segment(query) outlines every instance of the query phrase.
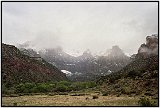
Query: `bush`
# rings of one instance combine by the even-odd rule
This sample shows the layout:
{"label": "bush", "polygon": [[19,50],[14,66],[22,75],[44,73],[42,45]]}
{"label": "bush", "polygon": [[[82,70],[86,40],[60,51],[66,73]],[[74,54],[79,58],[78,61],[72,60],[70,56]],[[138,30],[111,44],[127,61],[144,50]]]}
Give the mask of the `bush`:
{"label": "bush", "polygon": [[77,94],[76,92],[76,94],[72,94],[69,96],[85,96],[87,94],[81,93]]}
{"label": "bush", "polygon": [[140,100],[138,102],[140,106],[156,106],[154,101],[153,103],[149,98],[143,97],[144,98],[140,98]]}
{"label": "bush", "polygon": [[43,84],[38,84],[36,89],[35,87],[35,90],[38,90],[38,92],[48,92],[50,90],[50,86],[46,84],[41,83]]}
{"label": "bush", "polygon": [[120,97],[121,93],[119,93],[115,96]]}
{"label": "bush", "polygon": [[98,99],[98,97],[99,96],[95,95],[94,94],[93,99]]}
{"label": "bush", "polygon": [[106,92],[101,95],[103,96],[108,96],[109,94],[110,93]]}
{"label": "bush", "polygon": [[141,75],[142,74],[138,71],[133,70],[128,73],[128,77],[133,78],[137,77],[136,76],[140,77]]}
{"label": "bush", "polygon": [[68,91],[68,87],[64,85],[60,84],[59,86],[58,84],[55,91],[64,92]]}
{"label": "bush", "polygon": [[49,93],[46,95],[51,96],[55,96],[57,94],[53,93]]}
{"label": "bush", "polygon": [[[54,91],[61,92],[76,91],[85,89],[94,87],[97,85],[93,82],[73,82],[63,81],[59,81],[61,82],[56,82],[40,83],[37,84],[33,83],[21,83],[17,85],[15,85],[12,89],[11,87],[12,93],[16,92],[14,93],[39,93],[54,92]],[[10,92],[8,88],[7,89],[5,85],[3,85],[2,89],[2,93],[5,94],[9,93],[10,95]]]}
{"label": "bush", "polygon": [[121,93],[129,95],[131,94],[131,88],[127,87],[123,87],[122,90],[122,92]]}
{"label": "bush", "polygon": [[25,89],[25,85],[21,83],[22,84],[17,85],[16,88],[16,93],[23,93]]}
{"label": "bush", "polygon": [[62,92],[64,93],[59,93],[59,95],[68,95],[68,93]]}
{"label": "bush", "polygon": [[30,92],[31,90],[31,93],[38,93],[39,91],[39,90],[36,85],[35,87],[31,88]]}
{"label": "bush", "polygon": [[96,86],[96,83],[94,82],[74,82],[76,83],[72,83],[72,85],[70,87],[71,90],[80,90],[90,88],[92,88]]}
{"label": "bush", "polygon": [[15,102],[14,101],[13,106],[17,106],[17,103]]}
{"label": "bush", "polygon": [[57,82],[57,85],[61,85],[70,86],[71,84],[71,82],[65,81],[64,81]]}
{"label": "bush", "polygon": [[25,84],[22,83],[20,84],[15,87],[16,89],[16,93],[35,93],[42,92],[46,92],[50,91],[53,86],[48,84],[42,83],[38,84],[30,83],[23,83]]}

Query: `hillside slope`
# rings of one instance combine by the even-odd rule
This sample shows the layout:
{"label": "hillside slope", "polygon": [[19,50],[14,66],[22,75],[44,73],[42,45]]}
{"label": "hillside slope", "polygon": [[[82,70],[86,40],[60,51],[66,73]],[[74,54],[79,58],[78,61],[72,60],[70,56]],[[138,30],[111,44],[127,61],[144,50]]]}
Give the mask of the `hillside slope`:
{"label": "hillside slope", "polygon": [[39,57],[31,57],[23,54],[14,46],[10,45],[2,44],[2,83],[5,84],[11,85],[13,84],[17,84],[21,82],[35,82],[35,83],[39,82],[56,81],[63,80],[67,80],[67,79],[64,73],[63,73],[54,66],[46,62],[46,61]]}
{"label": "hillside slope", "polygon": [[[121,95],[119,94],[136,95],[142,95],[151,96],[155,98],[159,97],[158,96],[158,83],[159,65],[159,61],[157,53],[158,47],[157,37],[151,36],[152,39],[151,40],[153,44],[152,43],[152,49],[149,48],[151,48],[150,45],[148,45],[148,37],[145,39],[147,40],[146,44],[142,44],[144,45],[146,45],[148,49],[144,51],[145,50],[141,51],[139,50],[135,57],[135,59],[130,63],[122,69],[119,71],[106,76],[102,77],[98,80],[97,79],[97,84],[101,85],[101,90],[107,94],[116,94]],[[142,50],[142,45],[138,48]],[[155,43],[152,41],[155,40]],[[155,47],[153,47],[154,44]],[[148,52],[149,50],[149,54]]]}

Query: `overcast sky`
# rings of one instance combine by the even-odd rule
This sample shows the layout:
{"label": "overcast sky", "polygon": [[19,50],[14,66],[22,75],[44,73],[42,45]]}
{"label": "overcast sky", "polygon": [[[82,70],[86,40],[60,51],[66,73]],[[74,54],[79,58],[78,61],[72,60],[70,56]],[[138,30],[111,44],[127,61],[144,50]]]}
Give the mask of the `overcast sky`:
{"label": "overcast sky", "polygon": [[140,45],[145,42],[146,36],[154,34],[158,32],[158,3],[154,2],[106,2],[51,2],[40,2],[42,3],[34,2],[3,2],[2,7],[2,42],[9,44],[23,43],[27,41],[31,41],[34,47],[38,49],[48,48],[60,46],[69,54],[76,55],[77,53],[82,54],[85,49],[90,49],[92,53],[97,53],[104,52],[108,49],[110,49],[113,45],[117,45],[126,53],[132,54],[137,52]]}

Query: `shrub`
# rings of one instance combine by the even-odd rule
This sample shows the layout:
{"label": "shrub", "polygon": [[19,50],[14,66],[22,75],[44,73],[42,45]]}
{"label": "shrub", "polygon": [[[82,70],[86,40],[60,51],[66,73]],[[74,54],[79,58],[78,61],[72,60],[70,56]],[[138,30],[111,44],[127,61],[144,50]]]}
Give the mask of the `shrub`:
{"label": "shrub", "polygon": [[[85,89],[94,87],[97,85],[93,82],[71,82],[65,81],[61,81],[59,82],[55,82],[39,83],[38,84],[32,83],[20,83],[19,85],[15,85],[14,89],[11,90],[15,90],[16,93],[39,93],[54,92],[54,91],[61,92],[76,91]],[[2,88],[2,93],[5,94],[6,94],[7,91],[8,93],[8,88],[4,87],[6,86],[4,84]]]}
{"label": "shrub", "polygon": [[57,85],[61,85],[70,86],[71,84],[71,82],[65,81],[64,81],[57,82]]}
{"label": "shrub", "polygon": [[101,95],[103,96],[108,96],[109,94],[110,93],[106,92]]}
{"label": "shrub", "polygon": [[95,95],[94,94],[93,99],[98,99],[98,97],[99,96]]}
{"label": "shrub", "polygon": [[57,95],[53,93],[49,93],[46,95],[51,96]]}
{"label": "shrub", "polygon": [[16,93],[23,93],[25,89],[25,85],[21,83],[22,84],[17,85],[16,88]]}
{"label": "shrub", "polygon": [[131,70],[128,74],[128,77],[132,78],[136,78],[134,77],[139,76],[140,78],[141,74],[139,71],[132,70],[132,72]]}
{"label": "shrub", "polygon": [[30,89],[34,87],[36,85],[33,83],[25,83],[25,88]]}
{"label": "shrub", "polygon": [[122,92],[121,93],[129,95],[130,93],[131,95],[131,88],[127,87],[123,87],[122,90]]}
{"label": "shrub", "polygon": [[121,94],[119,93],[115,96],[120,97]]}
{"label": "shrub", "polygon": [[11,94],[8,96],[13,97],[18,97],[20,95],[15,94]]}
{"label": "shrub", "polygon": [[144,98],[140,98],[140,100],[138,102],[140,106],[155,106],[155,102],[152,102],[149,98],[143,97]]}
{"label": "shrub", "polygon": [[38,93],[39,92],[39,88],[38,90],[37,86],[34,87],[30,89],[32,90],[29,90],[33,93]]}
{"label": "shrub", "polygon": [[36,84],[30,83],[23,83],[25,84],[22,83],[20,84],[15,87],[16,88],[15,92],[16,90],[16,93],[31,93],[31,89],[36,86],[34,85]]}
{"label": "shrub", "polygon": [[68,93],[59,93],[59,95],[68,95]]}
{"label": "shrub", "polygon": [[155,71],[151,72],[151,76],[149,77],[154,78],[158,78],[158,70],[153,70]]}
{"label": "shrub", "polygon": [[13,106],[17,106],[17,105],[16,101],[14,104],[13,102]]}
{"label": "shrub", "polygon": [[86,82],[85,86],[87,87],[85,88],[92,88],[96,86],[96,83],[94,82]]}
{"label": "shrub", "polygon": [[85,94],[84,93],[81,93],[77,94],[73,94],[70,96],[85,96]]}
{"label": "shrub", "polygon": [[57,85],[56,90],[54,91],[65,92],[68,90],[68,87],[64,85],[60,84],[62,85]]}
{"label": "shrub", "polygon": [[22,83],[20,84],[15,87],[16,89],[16,93],[34,93],[43,92],[47,92],[51,91],[51,90],[54,86],[54,84],[41,83],[37,84],[31,83],[23,83],[25,84]]}
{"label": "shrub", "polygon": [[50,86],[46,84],[43,83],[36,86],[38,87],[34,89],[36,90],[36,89],[40,92],[48,92],[50,90]]}

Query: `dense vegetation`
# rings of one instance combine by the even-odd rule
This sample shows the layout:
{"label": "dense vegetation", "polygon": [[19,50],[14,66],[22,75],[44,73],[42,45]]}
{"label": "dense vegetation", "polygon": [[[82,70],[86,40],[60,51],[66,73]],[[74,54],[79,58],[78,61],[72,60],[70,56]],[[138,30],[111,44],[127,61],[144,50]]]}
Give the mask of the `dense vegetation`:
{"label": "dense vegetation", "polygon": [[8,87],[5,85],[2,86],[2,93],[5,94],[9,94],[7,95],[18,93],[39,93],[54,92],[63,92],[78,91],[84,89],[86,89],[96,87],[96,84],[93,82],[73,82],[63,81],[59,81],[61,82],[57,82],[41,83],[21,83],[17,85],[15,85],[12,87]]}

